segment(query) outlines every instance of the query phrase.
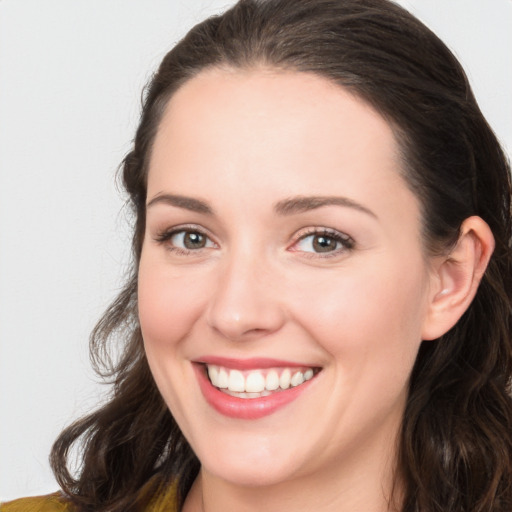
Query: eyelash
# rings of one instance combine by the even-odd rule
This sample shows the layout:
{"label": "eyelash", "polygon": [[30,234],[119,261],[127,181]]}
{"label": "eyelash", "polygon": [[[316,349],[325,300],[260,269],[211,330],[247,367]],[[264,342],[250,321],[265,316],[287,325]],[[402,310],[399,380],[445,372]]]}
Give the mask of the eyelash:
{"label": "eyelash", "polygon": [[312,228],[308,228],[305,232],[301,232],[292,246],[293,247],[297,246],[300,242],[306,241],[305,240],[310,237],[323,237],[331,240],[342,247],[323,253],[319,252],[301,251],[305,257],[312,258],[324,258],[339,257],[341,254],[349,252],[354,249],[355,245],[354,239],[348,235],[333,229],[321,228],[314,227]]}
{"label": "eyelash", "polygon": [[[354,249],[355,243],[354,239],[348,235],[333,229],[319,228],[308,228],[305,232],[300,232],[291,246],[292,252],[302,252],[305,257],[312,258],[327,258],[339,256],[343,253],[349,252]],[[209,247],[202,247],[195,249],[188,249],[170,244],[169,241],[175,236],[181,233],[193,233],[201,235],[215,245],[208,234],[202,229],[197,226],[191,225],[185,225],[159,232],[154,239],[158,244],[166,244],[168,250],[173,252],[180,256],[187,256],[200,251],[200,250]],[[342,246],[341,248],[337,248],[332,251],[326,251],[325,253],[312,251],[300,251],[293,248],[310,237],[323,237],[329,239]]]}
{"label": "eyelash", "polygon": [[187,256],[198,251],[203,248],[193,249],[188,249],[181,247],[177,247],[169,243],[174,236],[183,233],[195,233],[200,235],[211,241],[210,236],[202,229],[194,225],[184,225],[159,232],[154,239],[157,243],[166,245],[167,250],[175,253],[180,256]]}

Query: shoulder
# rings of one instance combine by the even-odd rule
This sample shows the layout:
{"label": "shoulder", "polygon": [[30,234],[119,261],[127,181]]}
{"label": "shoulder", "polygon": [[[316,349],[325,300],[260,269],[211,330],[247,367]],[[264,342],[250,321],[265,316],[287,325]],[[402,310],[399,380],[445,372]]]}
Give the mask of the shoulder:
{"label": "shoulder", "polygon": [[[75,506],[69,501],[64,498],[60,492],[42,496],[23,498],[3,503],[0,503],[0,512],[76,512]],[[178,512],[177,493],[177,483],[165,486],[159,485],[157,481],[152,481],[157,486],[153,487],[146,485],[142,492],[142,497],[146,493],[149,502],[144,508],[145,512]],[[152,490],[156,490],[153,494]]]}
{"label": "shoulder", "polygon": [[[145,508],[145,512],[178,512],[177,487],[177,482],[175,482],[170,485],[158,485],[155,493],[150,493],[152,496],[148,504]],[[144,493],[148,492],[148,487],[142,491]]]}
{"label": "shoulder", "polygon": [[73,512],[74,508],[72,504],[65,500],[60,493],[56,493],[48,495],[35,497],[23,498],[0,504],[0,512]]}

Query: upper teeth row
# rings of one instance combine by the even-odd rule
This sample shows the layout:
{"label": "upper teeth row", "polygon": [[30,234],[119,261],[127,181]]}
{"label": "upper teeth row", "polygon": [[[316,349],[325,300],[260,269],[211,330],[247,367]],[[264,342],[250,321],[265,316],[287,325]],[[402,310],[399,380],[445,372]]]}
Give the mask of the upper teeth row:
{"label": "upper teeth row", "polygon": [[208,375],[213,386],[222,389],[227,389],[233,392],[240,392],[257,393],[265,391],[274,391],[280,389],[284,390],[290,387],[295,387],[312,378],[314,374],[313,369],[299,370],[293,370],[286,368],[279,374],[276,369],[271,369],[264,375],[262,370],[255,370],[243,373],[238,370],[228,369],[214,365],[207,365]]}

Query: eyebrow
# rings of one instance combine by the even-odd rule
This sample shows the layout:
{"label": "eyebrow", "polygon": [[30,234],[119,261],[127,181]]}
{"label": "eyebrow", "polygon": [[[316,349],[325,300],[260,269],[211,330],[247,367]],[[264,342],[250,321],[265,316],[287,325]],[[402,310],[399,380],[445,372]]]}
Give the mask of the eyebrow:
{"label": "eyebrow", "polygon": [[185,209],[202,214],[213,215],[213,209],[204,201],[194,198],[186,196],[170,194],[159,194],[149,201],[146,206],[147,209],[157,204],[164,204]]}
{"label": "eyebrow", "polygon": [[[274,209],[277,214],[286,216],[304,212],[320,208],[326,206],[339,206],[352,208],[367,214],[376,219],[377,215],[369,209],[351,199],[340,196],[298,196],[279,201],[275,204]],[[149,208],[157,204],[164,204],[189,210],[198,213],[209,215],[213,215],[214,211],[206,202],[192,197],[172,194],[159,194],[147,203],[146,207]]]}
{"label": "eyebrow", "polygon": [[377,215],[371,210],[349,198],[338,196],[298,196],[279,201],[275,206],[275,211],[281,215],[290,215],[320,208],[326,206],[339,206],[352,208],[367,214],[376,219],[377,219]]}

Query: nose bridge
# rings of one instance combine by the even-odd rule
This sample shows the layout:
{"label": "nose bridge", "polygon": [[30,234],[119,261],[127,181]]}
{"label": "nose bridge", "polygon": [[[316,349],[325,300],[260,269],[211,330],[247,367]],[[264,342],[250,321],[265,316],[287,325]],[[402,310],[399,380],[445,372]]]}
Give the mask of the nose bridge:
{"label": "nose bridge", "polygon": [[235,340],[268,334],[279,329],[284,320],[284,312],[281,307],[275,284],[276,277],[272,269],[272,265],[267,265],[261,251],[254,251],[247,247],[232,252],[221,262],[215,288],[212,293],[207,313],[207,319],[210,326],[228,339]]}

